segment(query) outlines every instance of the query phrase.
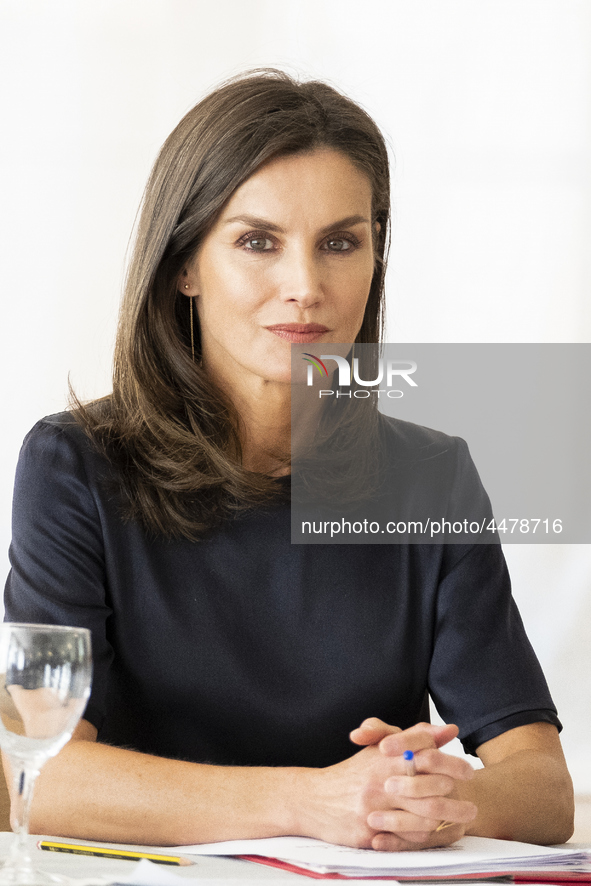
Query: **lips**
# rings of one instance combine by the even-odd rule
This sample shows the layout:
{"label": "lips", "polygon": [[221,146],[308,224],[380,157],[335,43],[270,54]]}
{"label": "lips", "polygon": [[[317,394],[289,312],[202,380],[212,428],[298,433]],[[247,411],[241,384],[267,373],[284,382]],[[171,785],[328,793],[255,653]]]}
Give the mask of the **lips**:
{"label": "lips", "polygon": [[297,343],[311,343],[319,340],[329,331],[328,327],[321,324],[311,323],[306,324],[296,323],[289,323],[287,324],[279,324],[266,327],[267,330],[281,338],[290,342]]}

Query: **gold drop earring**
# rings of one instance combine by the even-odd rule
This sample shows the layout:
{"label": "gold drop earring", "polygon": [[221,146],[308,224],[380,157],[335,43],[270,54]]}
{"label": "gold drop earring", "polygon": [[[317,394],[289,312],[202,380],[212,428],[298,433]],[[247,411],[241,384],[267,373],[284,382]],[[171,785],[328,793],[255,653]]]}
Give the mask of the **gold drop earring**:
{"label": "gold drop earring", "polygon": [[[194,331],[193,308],[193,297],[189,297],[190,321],[190,333],[191,347],[192,361],[195,362],[194,341]],[[190,288],[188,283],[183,285],[186,290]]]}

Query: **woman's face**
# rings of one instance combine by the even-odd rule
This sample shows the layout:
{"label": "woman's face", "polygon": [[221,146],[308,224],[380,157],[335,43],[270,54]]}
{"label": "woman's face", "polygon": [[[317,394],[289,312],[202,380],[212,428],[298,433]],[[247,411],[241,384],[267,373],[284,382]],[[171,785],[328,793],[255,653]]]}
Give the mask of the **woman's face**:
{"label": "woman's face", "polygon": [[179,291],[194,297],[200,323],[203,364],[220,384],[232,390],[253,382],[290,384],[292,342],[306,344],[319,353],[328,342],[353,342],[361,326],[374,269],[371,215],[372,194],[369,180],[343,153],[323,147],[312,152],[277,158],[258,170],[235,191],[215,224],[179,280]]}

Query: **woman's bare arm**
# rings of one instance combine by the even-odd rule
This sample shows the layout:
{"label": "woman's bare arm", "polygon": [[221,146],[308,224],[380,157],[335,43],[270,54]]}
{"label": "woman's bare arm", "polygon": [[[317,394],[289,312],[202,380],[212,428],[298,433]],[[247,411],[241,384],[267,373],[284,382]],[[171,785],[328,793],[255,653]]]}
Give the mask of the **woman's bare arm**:
{"label": "woman's bare arm", "polygon": [[[162,845],[186,844],[226,839],[288,833],[290,828],[290,810],[280,801],[293,775],[293,770],[211,766],[162,758],[96,742],[96,728],[86,721],[82,721],[71,740],[57,756],[46,763],[35,787],[30,826],[31,832],[107,841]],[[13,790],[8,761],[3,758],[9,789]]]}
{"label": "woman's bare arm", "polygon": [[484,764],[484,769],[476,771],[474,781],[470,786],[458,785],[457,795],[472,799],[478,806],[478,816],[468,828],[468,833],[543,844],[566,842],[572,835],[574,828],[574,801],[572,781],[569,774],[556,727],[549,723],[539,722],[511,730],[481,745],[476,751]]}
{"label": "woman's bare arm", "polygon": [[[108,841],[161,845],[171,845],[290,834],[313,836],[344,844],[369,848],[377,832],[366,822],[372,808],[390,809],[391,799],[383,788],[388,777],[403,773],[401,758],[388,758],[377,746],[367,747],[345,761],[323,769],[217,766],[166,759],[96,743],[96,729],[84,720],[67,746],[43,768],[34,796],[30,832]],[[441,767],[455,780],[471,776],[471,768],[463,761],[435,751],[432,767]],[[450,815],[463,822],[472,820],[476,811],[470,801],[444,798]],[[396,824],[398,830],[418,831],[428,826],[419,815],[397,811]],[[412,739],[416,746],[435,748],[431,732],[414,729]],[[404,841],[395,837],[401,849]]]}

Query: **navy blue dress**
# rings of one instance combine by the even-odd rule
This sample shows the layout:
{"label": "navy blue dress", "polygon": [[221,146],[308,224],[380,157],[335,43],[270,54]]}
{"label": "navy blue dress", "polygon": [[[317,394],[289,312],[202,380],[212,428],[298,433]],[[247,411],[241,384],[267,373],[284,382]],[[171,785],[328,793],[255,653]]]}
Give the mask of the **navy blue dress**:
{"label": "navy blue dress", "polygon": [[[328,766],[357,752],[347,733],[371,715],[403,728],[428,718],[428,693],[445,721],[457,723],[466,751],[514,727],[543,720],[560,726],[546,683],[513,601],[505,561],[499,544],[295,545],[290,544],[290,506],[282,501],[231,521],[199,542],[151,537],[139,524],[121,521],[117,478],[106,460],[67,413],[42,419],[27,436],[21,453],[15,486],[11,570],[5,590],[6,620],[86,626],[93,632],[94,686],[85,717],[98,728],[98,740],[162,756],[215,764]],[[464,442],[437,434],[462,465],[463,495],[484,495]],[[405,439],[422,446],[427,429],[405,425]]]}

